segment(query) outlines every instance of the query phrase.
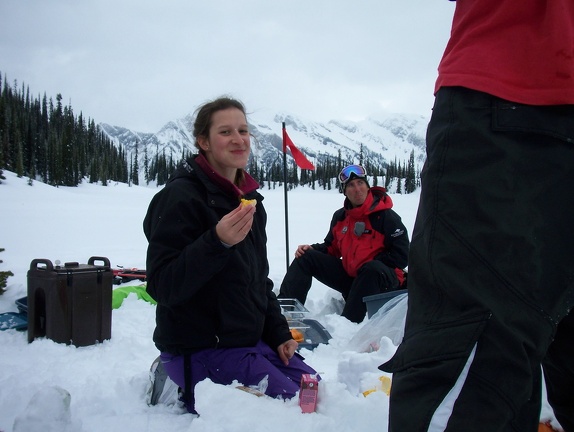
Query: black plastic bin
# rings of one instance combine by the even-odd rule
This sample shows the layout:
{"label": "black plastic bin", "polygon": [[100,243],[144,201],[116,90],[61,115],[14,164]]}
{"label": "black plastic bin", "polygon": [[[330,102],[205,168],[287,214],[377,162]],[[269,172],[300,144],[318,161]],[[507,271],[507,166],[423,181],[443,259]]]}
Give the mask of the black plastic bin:
{"label": "black plastic bin", "polygon": [[15,302],[16,305],[20,314],[27,315],[28,312],[27,297],[22,297],[24,298],[17,299]]}
{"label": "black plastic bin", "polygon": [[[76,346],[87,346],[111,338],[112,296],[113,276],[109,260],[103,257],[91,257],[87,264],[67,263],[62,266],[55,266],[48,259],[36,259],[32,261],[28,275],[28,295],[27,299],[28,327],[28,341],[32,342],[35,338],[44,336],[58,343],[74,344]],[[95,265],[101,261],[104,265]]]}

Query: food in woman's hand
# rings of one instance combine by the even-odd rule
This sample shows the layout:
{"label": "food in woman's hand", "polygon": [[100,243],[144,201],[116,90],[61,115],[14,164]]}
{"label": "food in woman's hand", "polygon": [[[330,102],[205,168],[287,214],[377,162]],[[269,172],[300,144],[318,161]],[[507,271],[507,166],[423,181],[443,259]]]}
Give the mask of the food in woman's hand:
{"label": "food in woman's hand", "polygon": [[243,198],[242,197],[241,202],[242,206],[256,206],[257,202],[257,200],[255,199],[248,200]]}

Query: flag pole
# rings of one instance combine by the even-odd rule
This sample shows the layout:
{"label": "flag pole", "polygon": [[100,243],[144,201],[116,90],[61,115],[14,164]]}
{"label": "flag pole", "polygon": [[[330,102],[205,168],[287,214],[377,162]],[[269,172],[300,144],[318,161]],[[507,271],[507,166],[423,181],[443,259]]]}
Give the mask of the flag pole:
{"label": "flag pole", "polygon": [[283,149],[283,167],[284,189],[284,197],[285,219],[285,235],[286,257],[286,268],[288,271],[289,265],[289,241],[288,218],[288,208],[287,185],[287,167],[286,152],[285,129],[285,122],[282,122],[282,127]]}
{"label": "flag pole", "polygon": [[299,149],[298,150],[287,134],[285,126],[285,122],[282,122],[283,152],[283,162],[284,184],[285,217],[285,228],[286,250],[286,260],[287,270],[289,267],[289,243],[288,220],[288,200],[287,196],[288,192],[287,177],[287,161],[286,156],[287,146],[290,150],[295,163],[296,167],[303,169],[314,170],[314,166]]}

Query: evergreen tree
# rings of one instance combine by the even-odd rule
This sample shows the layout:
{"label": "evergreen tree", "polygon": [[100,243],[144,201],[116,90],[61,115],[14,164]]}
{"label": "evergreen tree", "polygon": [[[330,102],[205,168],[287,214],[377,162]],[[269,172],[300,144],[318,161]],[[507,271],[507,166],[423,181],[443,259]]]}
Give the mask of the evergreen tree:
{"label": "evergreen tree", "polygon": [[[7,281],[8,277],[13,276],[15,275],[10,271],[0,271],[0,294],[3,294],[7,285]],[[0,252],[2,252],[6,249],[0,247]],[[0,260],[0,264],[4,261]]]}
{"label": "evergreen tree", "polygon": [[138,142],[136,139],[135,150],[135,155],[133,159],[133,162],[131,170],[132,175],[131,176],[131,182],[135,185],[139,185],[139,170],[138,155],[139,157],[138,148]]}
{"label": "evergreen tree", "polygon": [[149,167],[149,161],[148,156],[147,145],[144,145],[144,176],[146,183],[146,185],[149,185],[150,180]]}
{"label": "evergreen tree", "polygon": [[16,159],[16,173],[19,178],[23,177],[24,173],[24,165],[23,148],[20,131],[16,129],[15,136]]}
{"label": "evergreen tree", "polygon": [[414,159],[414,150],[412,150],[410,156],[407,169],[405,183],[405,193],[409,194],[416,190],[416,176]]}

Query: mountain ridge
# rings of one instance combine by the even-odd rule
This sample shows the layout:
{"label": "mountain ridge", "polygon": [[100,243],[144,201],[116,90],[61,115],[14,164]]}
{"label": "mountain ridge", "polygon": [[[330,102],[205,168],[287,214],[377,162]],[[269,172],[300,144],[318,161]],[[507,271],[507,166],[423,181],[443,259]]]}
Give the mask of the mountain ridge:
{"label": "mountain ridge", "polygon": [[[252,157],[257,158],[258,163],[266,167],[273,165],[282,154],[282,123],[285,122],[287,132],[293,142],[311,161],[318,162],[338,157],[339,151],[344,161],[358,162],[360,153],[371,162],[384,166],[394,161],[402,162],[407,161],[414,149],[416,163],[421,165],[425,158],[425,136],[428,119],[422,115],[393,113],[380,113],[359,121],[343,120],[331,120],[325,123],[301,118],[288,113],[263,111],[248,114],[248,121],[253,138],[252,143]],[[188,114],[181,118],[169,121],[156,133],[146,133],[134,131],[124,127],[101,123],[99,125],[103,132],[117,145],[121,145],[131,155],[135,154],[136,144],[138,148],[138,161],[143,162],[144,146],[150,160],[156,155],[164,152],[167,157],[171,156],[178,161],[184,152],[195,152],[194,139],[192,134],[194,115]]]}

